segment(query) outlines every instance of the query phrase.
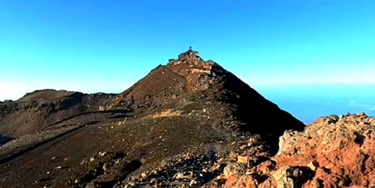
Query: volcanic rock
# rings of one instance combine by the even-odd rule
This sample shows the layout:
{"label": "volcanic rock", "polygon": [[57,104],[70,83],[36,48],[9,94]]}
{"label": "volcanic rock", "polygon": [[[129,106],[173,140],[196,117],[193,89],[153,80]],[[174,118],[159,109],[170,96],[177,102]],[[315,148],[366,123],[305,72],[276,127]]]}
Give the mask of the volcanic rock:
{"label": "volcanic rock", "polygon": [[368,187],[374,178],[375,173],[374,169],[375,165],[375,128],[374,130],[375,122],[372,118],[362,113],[360,114],[350,114],[346,115],[341,118],[334,116],[323,117],[314,122],[306,127],[305,131],[288,138],[281,138],[285,140],[281,147],[282,152],[274,158],[280,166],[290,165],[299,166],[310,166],[309,163],[314,163],[315,175],[311,181],[306,183],[306,187],[313,187],[312,182],[319,182],[326,187],[334,187],[335,185],[348,186]]}
{"label": "volcanic rock", "polygon": [[[363,113],[357,114],[347,114],[340,117],[335,115],[322,117],[307,126],[303,132],[293,131],[287,131],[280,139],[278,154],[271,158],[276,164],[276,168],[272,169],[272,167],[260,168],[264,162],[254,169],[252,174],[263,175],[265,178],[258,183],[257,187],[276,187],[280,188],[295,187],[313,188],[318,187],[375,187],[375,180],[375,118],[370,117]],[[254,180],[249,179],[247,181],[239,180],[243,185],[250,184],[246,187],[253,187]]]}

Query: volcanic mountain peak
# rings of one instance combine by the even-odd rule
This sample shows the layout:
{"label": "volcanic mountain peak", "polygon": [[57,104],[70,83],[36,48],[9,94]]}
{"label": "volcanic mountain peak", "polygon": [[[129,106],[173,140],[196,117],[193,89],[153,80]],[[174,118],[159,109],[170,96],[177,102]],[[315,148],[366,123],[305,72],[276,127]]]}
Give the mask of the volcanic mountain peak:
{"label": "volcanic mountain peak", "polygon": [[[211,108],[210,118],[215,117],[226,124],[231,124],[235,127],[260,131],[262,126],[266,124],[273,127],[274,135],[280,135],[286,129],[299,129],[304,127],[303,123],[296,119],[288,113],[279,109],[278,106],[263,97],[248,85],[236,76],[219,65],[215,62],[210,60],[206,61],[199,57],[198,52],[190,49],[179,55],[177,60],[169,60],[168,64],[164,66],[160,65],[154,69],[146,76],[131,87],[113,99],[106,109],[130,109],[135,113],[137,117],[147,116],[151,116],[156,113],[160,113],[164,110],[172,109],[180,111],[182,115],[188,115],[198,110]],[[281,122],[286,126],[273,126]],[[277,121],[272,120],[269,116],[276,117]],[[214,109],[224,109],[222,110],[214,113]],[[228,110],[228,112],[222,111]]]}
{"label": "volcanic mountain peak", "polygon": [[105,109],[131,108],[134,109],[147,106],[154,108],[159,107],[171,102],[182,100],[193,93],[188,91],[205,91],[209,92],[214,90],[219,91],[221,86],[223,88],[223,83],[228,83],[229,79],[226,81],[224,77],[229,78],[234,76],[213,61],[210,60],[206,61],[199,57],[198,52],[191,49],[180,54],[179,53],[178,59],[170,59],[166,65],[160,65],[155,68],[147,75],[131,87],[123,92],[118,96],[114,98],[112,102]]}
{"label": "volcanic mountain peak", "polygon": [[[213,61],[206,61],[199,57],[198,53],[190,48],[164,66],[160,65],[128,89],[119,94],[87,94],[62,90],[38,90],[27,94],[19,100],[0,102],[0,171],[1,187],[40,187],[44,186],[59,187],[197,187],[204,185],[211,187],[259,187],[316,187],[375,187],[374,159],[375,153],[374,131],[375,119],[364,114],[324,117],[307,126],[263,97],[243,81]],[[304,129],[303,132],[291,131]]]}
{"label": "volcanic mountain peak", "polygon": [[[232,150],[247,142],[251,137],[262,143],[262,153],[276,153],[279,138],[286,129],[303,130],[304,124],[263,97],[243,81],[211,60],[206,61],[199,57],[198,52],[189,49],[179,55],[177,60],[170,60],[167,65],[159,65],[148,74],[122,93],[116,94],[85,94],[77,92],[46,90],[35,91],[14,102],[0,104],[0,140],[3,144],[0,149],[0,174],[14,172],[10,176],[0,175],[0,179],[7,180],[2,182],[3,187],[20,187],[30,185],[38,178],[38,184],[50,184],[54,187],[84,187],[90,183],[110,187],[120,180],[123,185],[135,180],[132,178],[145,173],[144,181],[151,182],[152,176],[146,176],[151,169],[160,174],[166,174],[170,179],[187,170],[194,173],[191,177],[203,177],[196,180],[196,187],[207,182],[217,174],[217,164],[209,162],[222,159]],[[54,166],[62,167],[60,158],[70,160],[64,167],[70,170],[57,170]],[[41,175],[46,175],[46,171],[50,172],[45,181],[39,183]],[[201,164],[205,165],[204,169],[213,169],[203,173]],[[194,153],[193,158],[182,157]],[[21,172],[24,178],[19,182]],[[170,182],[171,187],[176,187],[174,183]],[[179,160],[187,165],[181,166]],[[195,158],[200,155],[204,158]],[[37,169],[32,171],[24,169]],[[14,142],[9,140],[15,138]]]}
{"label": "volcanic mountain peak", "polygon": [[167,67],[174,71],[176,73],[182,76],[185,76],[192,73],[206,73],[211,74],[215,71],[215,67],[220,68],[220,70],[224,70],[223,68],[218,65],[218,64],[211,60],[206,61],[202,59],[199,55],[198,51],[194,51],[191,49],[180,54],[179,55],[177,60],[175,59],[170,59],[168,65],[167,63]]}

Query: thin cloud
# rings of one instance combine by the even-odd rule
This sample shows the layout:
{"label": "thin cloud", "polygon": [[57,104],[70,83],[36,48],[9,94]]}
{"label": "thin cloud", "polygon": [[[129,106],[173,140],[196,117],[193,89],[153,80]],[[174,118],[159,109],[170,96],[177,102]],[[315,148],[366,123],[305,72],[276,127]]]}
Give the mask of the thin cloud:
{"label": "thin cloud", "polygon": [[359,103],[353,100],[349,102],[350,106],[355,107],[360,107],[368,109],[366,110],[374,111],[375,109],[375,105],[373,104],[365,104]]}

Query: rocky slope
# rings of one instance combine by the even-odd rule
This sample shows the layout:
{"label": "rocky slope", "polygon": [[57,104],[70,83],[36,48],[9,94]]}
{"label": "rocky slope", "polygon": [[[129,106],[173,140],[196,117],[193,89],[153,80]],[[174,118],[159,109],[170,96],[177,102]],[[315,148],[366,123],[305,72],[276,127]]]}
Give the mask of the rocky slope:
{"label": "rocky slope", "polygon": [[[198,52],[192,51],[188,51],[180,54],[177,60],[171,59],[166,66],[158,66],[142,79],[133,86],[116,97],[107,109],[118,109],[124,106],[131,106],[136,115],[143,116],[161,113],[164,110],[168,110],[179,111],[181,115],[187,115],[193,113],[209,116],[218,120],[227,126],[253,132],[256,132],[269,135],[272,134],[279,136],[287,129],[302,129],[304,126],[301,122],[288,113],[280,109],[273,103],[263,97],[253,89],[234,75],[213,61],[205,61],[198,56]],[[207,108],[208,112],[202,112],[203,108]],[[272,131],[267,130],[267,126],[272,127]],[[280,123],[284,123],[281,127]]]}
{"label": "rocky slope", "polygon": [[314,122],[306,126],[305,131],[286,131],[284,135],[280,138],[278,155],[268,157],[264,162],[254,166],[254,160],[260,155],[248,155],[248,152],[254,150],[253,148],[246,149],[242,154],[232,158],[232,163],[228,164],[223,173],[216,181],[206,187],[260,188],[265,187],[290,188],[300,187],[311,188],[360,187],[375,187],[375,118],[359,113],[361,114],[347,114],[340,117],[333,115],[319,118]]}
{"label": "rocky slope", "polygon": [[0,133],[6,136],[11,136],[15,139],[1,146],[0,151],[0,178],[2,186],[9,187],[141,187],[153,186],[166,187],[199,187],[209,182],[221,173],[228,162],[230,152],[239,148],[243,150],[250,148],[259,158],[254,161],[254,165],[264,161],[277,152],[278,139],[286,129],[302,130],[304,126],[301,122],[266,99],[245,83],[213,61],[206,61],[200,58],[197,52],[190,50],[180,54],[177,59],[171,59],[167,65],[160,65],[131,87],[120,94],[84,94],[76,92],[43,90],[30,93],[17,101],[0,104]]}
{"label": "rocky slope", "polygon": [[69,118],[76,118],[87,113],[95,113],[100,111],[100,105],[101,105],[115,94],[108,94],[100,93],[88,95],[78,92],[47,90],[38,90],[27,94],[17,101],[7,102],[0,105],[0,134],[16,137],[33,133],[50,128],[59,124],[59,122],[65,121]]}

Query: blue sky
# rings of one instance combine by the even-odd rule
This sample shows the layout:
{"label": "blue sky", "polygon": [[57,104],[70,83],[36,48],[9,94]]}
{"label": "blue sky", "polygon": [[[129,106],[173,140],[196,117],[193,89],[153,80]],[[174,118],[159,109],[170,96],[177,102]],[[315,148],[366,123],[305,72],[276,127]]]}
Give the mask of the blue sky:
{"label": "blue sky", "polygon": [[171,58],[175,58],[190,46],[199,51],[202,58],[214,60],[256,89],[273,88],[285,85],[313,83],[342,83],[375,82],[375,1],[215,1],[211,0],[201,1],[133,1],[129,0],[115,1],[55,0],[51,1],[21,0],[0,0],[0,99],[15,99],[32,90],[46,88],[76,90],[86,92],[121,92],[138,80],[159,64],[165,64]]}

